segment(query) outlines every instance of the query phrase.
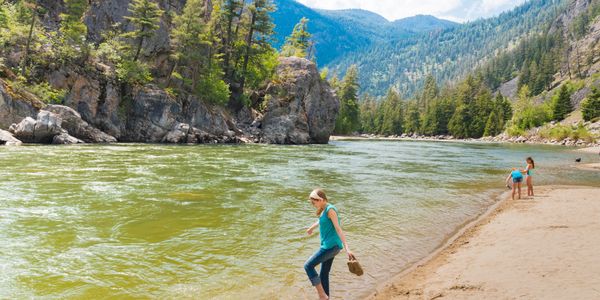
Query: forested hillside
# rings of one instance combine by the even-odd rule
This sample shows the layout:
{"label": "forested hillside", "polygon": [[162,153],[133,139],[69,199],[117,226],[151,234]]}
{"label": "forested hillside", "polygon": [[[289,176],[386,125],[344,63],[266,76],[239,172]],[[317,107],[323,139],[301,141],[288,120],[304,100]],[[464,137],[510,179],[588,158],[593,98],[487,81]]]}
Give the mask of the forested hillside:
{"label": "forested hillside", "polygon": [[[562,121],[576,109],[581,108],[583,121],[597,121],[600,116],[600,96],[598,71],[600,67],[600,1],[574,0],[557,7],[548,19],[509,47],[490,53],[487,60],[483,60],[466,73],[464,78],[441,84],[430,73],[426,78],[424,86],[416,92],[414,97],[403,100],[396,86],[391,86],[384,97],[377,98],[365,93],[360,101],[344,92],[349,85],[357,88],[360,83],[359,69],[353,64],[340,82],[335,76],[331,82],[337,89],[342,102],[340,120],[344,121],[337,126],[338,133],[362,132],[389,135],[449,135],[460,138],[476,138],[506,133],[507,137],[533,134],[538,138],[559,141],[567,139],[589,143],[598,138],[598,128],[585,127],[587,123],[553,123]],[[552,124],[537,129],[532,133],[527,132],[552,121]],[[360,124],[350,126],[344,124]]]}
{"label": "forested hillside", "polygon": [[450,28],[458,24],[447,20],[441,20],[431,16],[416,16],[391,22],[381,16],[371,12],[357,9],[337,10],[318,10],[307,7],[293,0],[275,0],[277,9],[272,15],[276,25],[273,46],[278,49],[285,43],[285,37],[291,33],[294,26],[304,17],[308,19],[308,29],[313,35],[312,41],[314,42],[316,60],[320,66],[325,66],[333,60],[345,57],[354,57],[351,53],[381,44],[392,44],[397,41],[417,36],[419,33],[442,29]]}
{"label": "forested hillside", "polygon": [[484,59],[492,57],[500,50],[512,47],[523,37],[533,32],[540,31],[549,20],[554,20],[563,9],[568,0],[532,0],[510,11],[493,18],[480,20],[449,28],[398,40],[390,44],[377,44],[332,62],[328,66],[331,71],[343,74],[350,65],[357,64],[362,91],[374,95],[383,95],[389,86],[394,86],[403,96],[411,96],[423,86],[424,81],[428,74],[433,74],[437,81],[445,83],[469,72],[479,65]]}

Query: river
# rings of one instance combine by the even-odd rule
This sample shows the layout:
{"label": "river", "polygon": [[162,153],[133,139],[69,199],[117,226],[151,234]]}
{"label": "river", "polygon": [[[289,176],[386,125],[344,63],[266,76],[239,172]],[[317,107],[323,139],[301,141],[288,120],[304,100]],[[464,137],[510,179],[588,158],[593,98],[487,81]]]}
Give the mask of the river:
{"label": "river", "polygon": [[459,227],[483,212],[505,191],[504,180],[512,167],[525,167],[525,157],[532,155],[536,162],[535,184],[600,185],[599,173],[574,169],[575,157],[582,157],[585,162],[598,162],[597,155],[582,154],[558,146],[413,141],[335,141],[327,145],[293,146],[254,145],[206,145],[184,146],[136,144],[0,147],[0,298],[62,298],[281,299],[313,299],[316,295],[303,270],[303,262],[319,247],[318,235],[307,237],[304,229],[317,219],[307,198],[313,187],[322,187],[339,210],[350,246],[365,268],[366,275],[358,278],[347,271],[344,254],[337,257],[332,270],[332,295],[334,299],[358,299],[368,294],[377,285],[431,252]]}

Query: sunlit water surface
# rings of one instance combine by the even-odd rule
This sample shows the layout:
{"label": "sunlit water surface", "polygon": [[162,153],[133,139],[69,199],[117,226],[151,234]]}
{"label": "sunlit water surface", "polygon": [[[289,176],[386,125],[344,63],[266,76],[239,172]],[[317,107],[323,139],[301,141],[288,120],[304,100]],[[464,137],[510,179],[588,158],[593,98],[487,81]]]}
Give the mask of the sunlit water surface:
{"label": "sunlit water surface", "polygon": [[366,270],[365,276],[357,277],[348,273],[343,254],[336,258],[331,275],[333,299],[356,299],[366,295],[376,286],[432,251],[459,227],[480,214],[505,191],[504,180],[511,167],[525,167],[524,157],[532,155],[536,160],[535,184],[600,185],[599,173],[574,169],[574,158],[581,157],[588,162],[599,162],[598,156],[581,154],[562,147],[542,146],[425,142],[336,141],[329,145],[301,146],[242,145],[236,146],[177,146],[134,144],[104,145],[0,147],[0,298],[84,298],[255,299],[313,299],[315,294],[304,273],[303,263],[319,246],[318,235],[307,237],[304,229],[317,219],[306,197],[313,187],[323,187],[339,210],[349,243]]}

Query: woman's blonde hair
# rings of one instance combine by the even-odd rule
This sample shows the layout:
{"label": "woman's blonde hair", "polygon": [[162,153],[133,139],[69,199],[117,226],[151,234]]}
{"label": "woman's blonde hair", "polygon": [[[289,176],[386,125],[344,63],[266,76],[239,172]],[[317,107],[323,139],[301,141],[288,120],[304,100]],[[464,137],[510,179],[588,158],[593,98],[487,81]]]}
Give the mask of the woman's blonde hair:
{"label": "woman's blonde hair", "polygon": [[[318,188],[318,189],[313,190],[322,200],[328,202],[327,197],[325,193],[322,189]],[[316,214],[318,216],[320,216],[324,209],[324,207],[320,207],[322,208],[318,208]]]}

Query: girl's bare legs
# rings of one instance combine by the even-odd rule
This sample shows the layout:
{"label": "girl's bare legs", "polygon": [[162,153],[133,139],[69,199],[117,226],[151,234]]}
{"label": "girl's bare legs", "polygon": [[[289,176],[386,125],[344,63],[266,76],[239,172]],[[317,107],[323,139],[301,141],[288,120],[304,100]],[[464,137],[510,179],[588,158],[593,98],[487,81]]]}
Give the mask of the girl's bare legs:
{"label": "girl's bare legs", "polygon": [[516,188],[517,183],[513,182],[512,187],[512,200],[515,200],[515,196]]}
{"label": "girl's bare legs", "polygon": [[316,286],[315,287],[317,291],[319,296],[319,299],[321,300],[325,300],[329,299],[329,298],[325,292],[323,287],[321,283],[320,283]]}
{"label": "girl's bare legs", "polygon": [[[518,199],[521,199],[521,182],[519,182],[517,183],[518,193]],[[514,198],[514,191],[513,193],[513,200]]]}
{"label": "girl's bare legs", "polygon": [[534,196],[532,180],[532,178],[531,176],[527,176],[527,184],[528,192],[528,196]]}

